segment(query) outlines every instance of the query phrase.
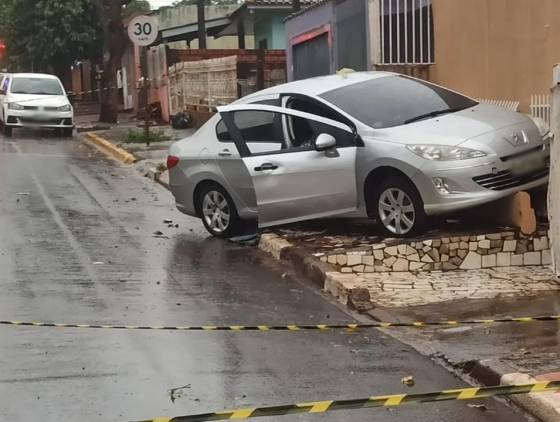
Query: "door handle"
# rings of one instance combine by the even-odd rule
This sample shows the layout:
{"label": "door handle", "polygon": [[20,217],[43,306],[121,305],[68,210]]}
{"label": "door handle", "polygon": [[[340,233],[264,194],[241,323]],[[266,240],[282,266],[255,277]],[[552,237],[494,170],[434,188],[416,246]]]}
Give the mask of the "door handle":
{"label": "door handle", "polygon": [[278,168],[278,166],[271,163],[264,163],[254,168],[255,171],[259,171],[274,170]]}
{"label": "door handle", "polygon": [[230,156],[233,154],[228,150],[230,149],[223,149],[225,150],[221,150],[218,154],[220,156]]}

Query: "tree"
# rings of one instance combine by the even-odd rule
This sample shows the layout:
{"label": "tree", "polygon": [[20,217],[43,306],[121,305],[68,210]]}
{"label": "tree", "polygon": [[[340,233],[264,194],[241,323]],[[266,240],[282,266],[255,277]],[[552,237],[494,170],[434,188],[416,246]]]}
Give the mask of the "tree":
{"label": "tree", "polygon": [[125,19],[129,17],[134,16],[138,14],[142,14],[150,11],[151,9],[150,3],[146,0],[134,0],[129,3],[125,7],[123,15]]}
{"label": "tree", "polygon": [[10,70],[42,71],[55,73],[63,79],[67,75],[74,60],[86,57],[97,57],[100,51],[100,29],[97,20],[90,18],[94,10],[90,0],[1,0],[0,5],[2,9],[0,27],[7,46],[7,59]]}
{"label": "tree", "polygon": [[150,10],[149,3],[143,0],[94,0],[100,22],[103,36],[102,72],[100,76],[101,101],[99,121],[109,123],[116,123],[118,119],[118,110],[119,102],[117,86],[117,72],[121,67],[121,60],[129,40],[123,20],[132,15]]}

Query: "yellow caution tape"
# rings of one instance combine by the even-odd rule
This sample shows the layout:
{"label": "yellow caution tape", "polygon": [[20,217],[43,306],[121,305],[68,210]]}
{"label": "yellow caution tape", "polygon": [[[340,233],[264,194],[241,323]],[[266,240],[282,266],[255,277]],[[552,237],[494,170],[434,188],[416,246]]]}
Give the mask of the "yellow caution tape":
{"label": "yellow caution tape", "polygon": [[455,400],[471,400],[499,396],[529,393],[551,392],[560,391],[560,381],[546,381],[529,384],[505,386],[496,386],[445,390],[434,392],[414,394],[401,394],[382,396],[374,396],[365,398],[344,400],[332,400],[304,403],[299,403],[276,406],[249,408],[173,417],[163,417],[147,420],[140,422],[197,422],[221,420],[238,420],[258,417],[290,415],[300,413],[323,413],[337,410],[360,409],[374,407],[392,407],[410,404]]}
{"label": "yellow caution tape", "polygon": [[549,315],[547,316],[521,317],[516,317],[493,319],[466,320],[460,321],[453,320],[435,321],[391,322],[380,322],[361,324],[325,324],[303,325],[287,324],[289,325],[235,325],[219,326],[215,325],[193,326],[153,326],[141,325],[87,324],[59,323],[26,321],[4,320],[0,320],[0,325],[69,328],[114,329],[145,330],[169,330],[192,331],[279,331],[322,330],[353,330],[373,328],[410,327],[420,328],[434,326],[448,326],[486,324],[505,323],[525,323],[541,321],[560,321],[560,315]]}

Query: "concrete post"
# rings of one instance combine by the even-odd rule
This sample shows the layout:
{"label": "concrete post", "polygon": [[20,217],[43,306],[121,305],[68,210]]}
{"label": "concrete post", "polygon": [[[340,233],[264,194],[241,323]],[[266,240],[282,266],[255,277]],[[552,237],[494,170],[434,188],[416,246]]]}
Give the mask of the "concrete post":
{"label": "concrete post", "polygon": [[554,81],[551,96],[551,129],[554,134],[554,139],[551,149],[551,157],[550,178],[548,196],[548,203],[550,231],[550,236],[553,270],[557,278],[560,278],[560,63],[554,66]]}

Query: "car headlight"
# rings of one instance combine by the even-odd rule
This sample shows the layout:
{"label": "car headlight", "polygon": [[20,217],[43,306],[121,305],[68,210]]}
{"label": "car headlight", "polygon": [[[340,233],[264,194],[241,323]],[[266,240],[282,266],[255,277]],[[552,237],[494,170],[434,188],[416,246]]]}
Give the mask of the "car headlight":
{"label": "car headlight", "polygon": [[58,107],[58,111],[64,112],[68,112],[72,110],[71,105],[69,104],[68,104]]}
{"label": "car headlight", "polygon": [[15,110],[23,110],[24,108],[25,107],[20,104],[16,103],[8,103],[8,109]]}
{"label": "car headlight", "polygon": [[485,152],[466,148],[450,146],[434,145],[407,145],[406,148],[417,155],[423,158],[434,161],[449,161],[470,159],[482,157],[487,155]]}
{"label": "car headlight", "polygon": [[548,123],[544,120],[540,118],[531,116],[529,116],[537,127],[541,136],[541,137],[545,138],[548,134],[550,131],[550,127]]}

